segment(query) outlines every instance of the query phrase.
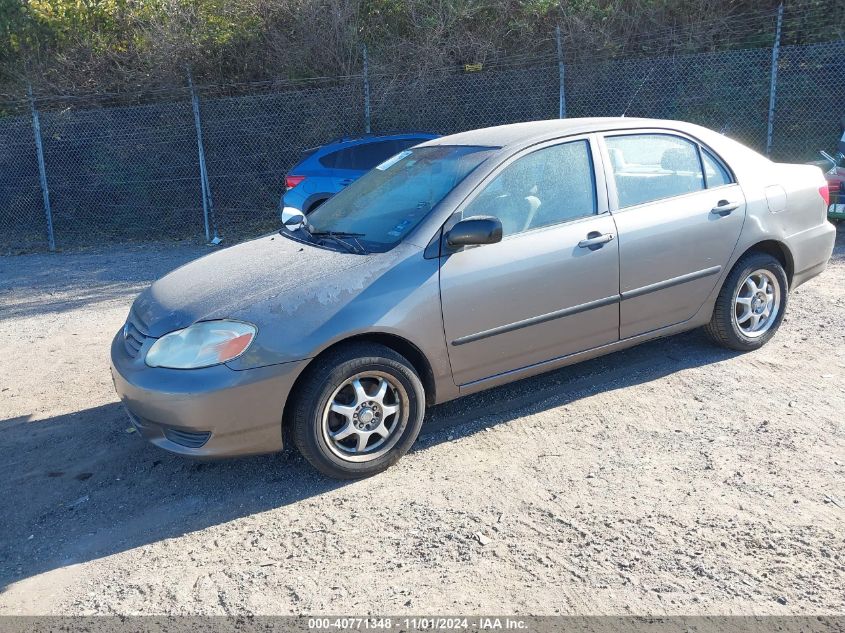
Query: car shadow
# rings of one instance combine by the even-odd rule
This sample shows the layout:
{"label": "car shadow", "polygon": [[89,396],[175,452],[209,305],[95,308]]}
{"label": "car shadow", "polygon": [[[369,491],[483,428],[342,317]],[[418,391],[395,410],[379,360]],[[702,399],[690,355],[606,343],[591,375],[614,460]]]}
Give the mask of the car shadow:
{"label": "car shadow", "polygon": [[[5,461],[0,467],[0,478],[4,483],[4,511],[0,520],[0,592],[10,583],[67,565],[89,561],[321,495],[346,484],[317,474],[293,449],[274,455],[202,463],[167,453],[140,440],[131,428],[119,403],[114,403],[33,422],[27,416],[0,421],[0,447]],[[725,361],[736,354],[709,344],[701,332],[692,332],[647,344],[430,408],[414,452],[423,453],[441,442],[458,440],[481,430],[601,392],[653,381],[678,370]]]}

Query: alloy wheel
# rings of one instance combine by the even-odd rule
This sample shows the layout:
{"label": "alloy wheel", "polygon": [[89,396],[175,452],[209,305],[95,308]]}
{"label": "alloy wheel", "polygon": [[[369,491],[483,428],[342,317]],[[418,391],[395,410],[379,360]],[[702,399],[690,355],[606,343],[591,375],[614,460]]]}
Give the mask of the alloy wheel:
{"label": "alloy wheel", "polygon": [[408,397],[404,389],[397,379],[389,374],[377,371],[369,371],[356,374],[344,381],[332,394],[326,404],[322,417],[322,433],[328,448],[337,456],[347,461],[364,462],[376,459],[391,449],[398,440],[409,410]]}
{"label": "alloy wheel", "polygon": [[739,286],[734,296],[734,322],[741,333],[748,338],[757,338],[764,335],[777,320],[780,307],[780,285],[775,275],[766,269],[759,269],[750,273]]}

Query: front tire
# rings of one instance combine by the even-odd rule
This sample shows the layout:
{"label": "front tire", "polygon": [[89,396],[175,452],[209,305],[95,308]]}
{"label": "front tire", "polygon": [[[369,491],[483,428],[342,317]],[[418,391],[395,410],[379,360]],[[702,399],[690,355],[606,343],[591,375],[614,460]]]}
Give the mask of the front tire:
{"label": "front tire", "polygon": [[780,262],[770,255],[760,252],[752,252],[742,257],[736,264],[726,279],[716,301],[711,319],[705,330],[716,343],[728,348],[741,351],[750,351],[760,348],[774,336],[784,317],[788,299],[788,279]]}
{"label": "front tire", "polygon": [[400,459],[412,445],[420,432],[425,408],[425,396],[422,382],[411,364],[403,356],[383,345],[363,342],[343,345],[315,362],[300,382],[293,406],[290,422],[294,442],[301,454],[315,467],[328,476],[340,479],[351,479],[369,476],[383,471]]}

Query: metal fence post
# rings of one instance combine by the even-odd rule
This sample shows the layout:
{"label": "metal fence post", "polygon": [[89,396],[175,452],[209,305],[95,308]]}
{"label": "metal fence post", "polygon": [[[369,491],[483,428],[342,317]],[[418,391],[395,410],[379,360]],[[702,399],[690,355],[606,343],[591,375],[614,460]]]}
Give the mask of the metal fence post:
{"label": "metal fence post", "polygon": [[369,75],[368,68],[368,53],[366,44],[362,45],[363,59],[363,76],[364,98],[364,107],[365,131],[367,134],[371,133],[371,120],[370,97]]}
{"label": "metal fence post", "polygon": [[558,64],[559,76],[559,118],[566,118],[565,80],[565,72],[564,59],[560,31],[560,27],[556,25],[556,40]]}
{"label": "metal fence post", "polygon": [[41,134],[40,121],[39,114],[34,101],[31,84],[28,87],[28,93],[31,109],[32,124],[37,156],[39,171],[39,177],[42,194],[47,230],[48,247],[50,251],[55,251],[55,242],[51,208]]}
{"label": "metal fence post", "polygon": [[[205,157],[198,97],[194,89],[190,68],[187,68],[187,74],[191,97],[198,147],[201,187],[204,216],[204,225],[206,242],[215,245],[220,243],[221,239],[218,235],[213,213],[213,205],[206,164]],[[213,237],[210,235],[213,229]]]}
{"label": "metal fence post", "polygon": [[776,101],[777,79],[782,25],[784,6],[782,2],[778,7],[777,21],[774,45],[772,51],[770,90],[766,147],[766,154],[770,156],[773,138],[774,120]]}

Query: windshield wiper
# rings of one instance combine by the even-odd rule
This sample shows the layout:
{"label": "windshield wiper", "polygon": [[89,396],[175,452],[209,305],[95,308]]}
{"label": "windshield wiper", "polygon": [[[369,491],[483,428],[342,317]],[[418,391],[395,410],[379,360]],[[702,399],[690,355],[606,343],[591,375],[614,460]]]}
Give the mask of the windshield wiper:
{"label": "windshield wiper", "polygon": [[[312,231],[308,231],[312,237],[319,238],[323,237],[331,239],[343,246],[352,253],[361,254],[367,254],[366,250],[356,238],[365,236],[361,233],[338,231]],[[341,238],[352,238],[356,245],[354,245]]]}

